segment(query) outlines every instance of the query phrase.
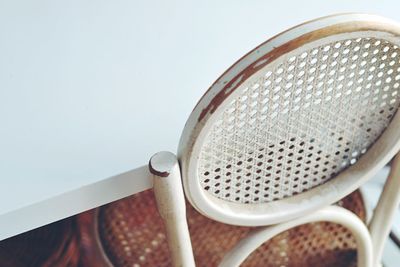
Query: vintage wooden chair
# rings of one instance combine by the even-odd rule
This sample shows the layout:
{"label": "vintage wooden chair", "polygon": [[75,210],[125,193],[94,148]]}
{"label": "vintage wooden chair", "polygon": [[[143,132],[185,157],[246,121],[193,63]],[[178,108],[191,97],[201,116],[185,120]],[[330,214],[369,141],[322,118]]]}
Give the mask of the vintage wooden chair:
{"label": "vintage wooden chair", "polygon": [[[384,242],[388,235],[394,213],[400,202],[400,156],[395,157],[400,147],[400,115],[396,112],[399,106],[400,66],[400,25],[386,19],[372,15],[346,14],[318,19],[290,29],[265,42],[243,57],[225,72],[202,97],[190,116],[180,141],[177,157],[169,152],[159,152],[150,159],[148,179],[153,179],[153,190],[143,192],[78,216],[81,250],[81,266],[229,266],[266,266],[281,267],[318,266],[379,266]],[[392,169],[377,207],[371,218],[367,217],[362,195],[357,189],[393,159]]]}
{"label": "vintage wooden chair", "polygon": [[[81,216],[84,236],[98,244],[95,253],[92,245],[85,247],[102,262],[116,266],[190,266],[229,266],[237,266],[242,263],[246,266],[354,266],[378,266],[392,218],[400,199],[399,157],[394,159],[390,176],[371,221],[367,221],[361,194],[356,190],[392,159],[399,150],[400,140],[400,115],[396,112],[399,106],[400,64],[400,26],[392,21],[372,15],[346,14],[321,18],[290,29],[265,42],[243,57],[225,72],[202,97],[190,116],[180,141],[177,157],[169,152],[159,152],[149,161],[149,168],[154,184],[154,199],[151,192],[144,192]],[[185,206],[185,195],[190,204]],[[342,207],[332,204],[339,201]]]}

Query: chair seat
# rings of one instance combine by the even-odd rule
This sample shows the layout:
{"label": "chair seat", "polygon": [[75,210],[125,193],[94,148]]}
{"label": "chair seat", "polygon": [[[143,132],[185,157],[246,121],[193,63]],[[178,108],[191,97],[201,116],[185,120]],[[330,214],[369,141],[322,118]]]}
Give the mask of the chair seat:
{"label": "chair seat", "polygon": [[[115,266],[121,267],[164,266],[171,266],[171,261],[166,240],[166,233],[161,219],[158,214],[152,190],[146,191],[102,207],[97,212],[98,227],[96,236],[98,237],[106,257]],[[266,242],[249,256],[242,266],[293,267],[322,267],[355,266],[357,253],[355,240],[350,232],[342,226],[327,222],[321,222],[299,226],[283,233]],[[225,254],[240,240],[247,235],[252,228],[227,225],[209,219],[199,213],[187,204],[188,222],[197,266],[217,266]],[[355,213],[364,221],[366,216],[363,200],[360,192],[356,191],[337,204]]]}

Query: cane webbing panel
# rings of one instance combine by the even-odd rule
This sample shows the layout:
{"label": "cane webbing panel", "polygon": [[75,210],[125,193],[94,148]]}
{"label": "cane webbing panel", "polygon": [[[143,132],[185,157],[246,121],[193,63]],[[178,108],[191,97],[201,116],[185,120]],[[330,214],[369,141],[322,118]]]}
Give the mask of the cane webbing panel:
{"label": "cane webbing panel", "polygon": [[[101,208],[99,212],[99,235],[106,253],[112,263],[118,267],[171,266],[165,232],[162,221],[157,212],[155,202],[152,191],[146,191],[128,198],[112,203]],[[286,232],[274,238],[262,246],[249,257],[243,266],[284,267],[328,267],[351,266],[356,259],[355,242],[353,237],[344,227],[331,223],[317,223],[301,226]],[[211,267],[217,266],[226,252],[230,249],[249,232],[251,228],[226,225],[209,219],[201,215],[188,204],[188,222],[197,266]],[[364,207],[358,191],[338,203],[346,208],[351,210],[364,219],[365,215]]]}
{"label": "cane webbing panel", "polygon": [[389,124],[399,105],[400,59],[400,51],[398,47],[384,40],[369,38],[359,38],[332,42],[322,46],[300,48],[287,55],[278,58],[276,63],[264,67],[238,87],[240,94],[234,94],[229,105],[218,116],[200,150],[200,158],[197,169],[202,188],[217,198],[236,203],[265,203],[286,198],[304,192],[324,183],[357,161],[377,139]]}

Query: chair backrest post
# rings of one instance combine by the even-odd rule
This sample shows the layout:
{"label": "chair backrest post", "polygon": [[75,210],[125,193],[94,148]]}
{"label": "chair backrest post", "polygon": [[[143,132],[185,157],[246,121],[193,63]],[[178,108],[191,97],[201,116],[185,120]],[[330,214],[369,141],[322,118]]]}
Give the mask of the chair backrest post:
{"label": "chair backrest post", "polygon": [[381,194],[380,198],[376,207],[369,227],[372,239],[374,250],[374,266],[378,266],[381,259],[384,247],[385,241],[386,241],[390,231],[395,213],[400,205],[400,153],[398,153],[392,162],[391,169],[383,190]]}
{"label": "chair backrest post", "polygon": [[149,167],[150,171],[153,175],[153,187],[158,209],[159,212],[165,224],[168,243],[174,267],[195,267],[192,247],[190,237],[186,216],[186,212],[185,199],[182,186],[179,164],[175,154],[168,152],[159,152],[152,157],[149,163]]}

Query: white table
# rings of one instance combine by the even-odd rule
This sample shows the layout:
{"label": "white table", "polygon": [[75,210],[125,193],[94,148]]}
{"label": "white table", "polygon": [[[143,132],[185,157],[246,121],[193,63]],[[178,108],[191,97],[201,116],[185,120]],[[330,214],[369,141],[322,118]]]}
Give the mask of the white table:
{"label": "white table", "polygon": [[355,11],[375,13],[399,20],[400,1],[390,1],[273,1],[206,0],[200,1],[173,0],[133,1],[12,1],[0,0],[0,240],[106,203],[150,187],[149,179],[140,179],[146,172],[145,168],[135,170],[124,175],[114,176],[146,164],[151,155],[160,150],[175,151],[186,119],[199,98],[220,74],[244,54],[276,33],[306,20],[333,13]]}

